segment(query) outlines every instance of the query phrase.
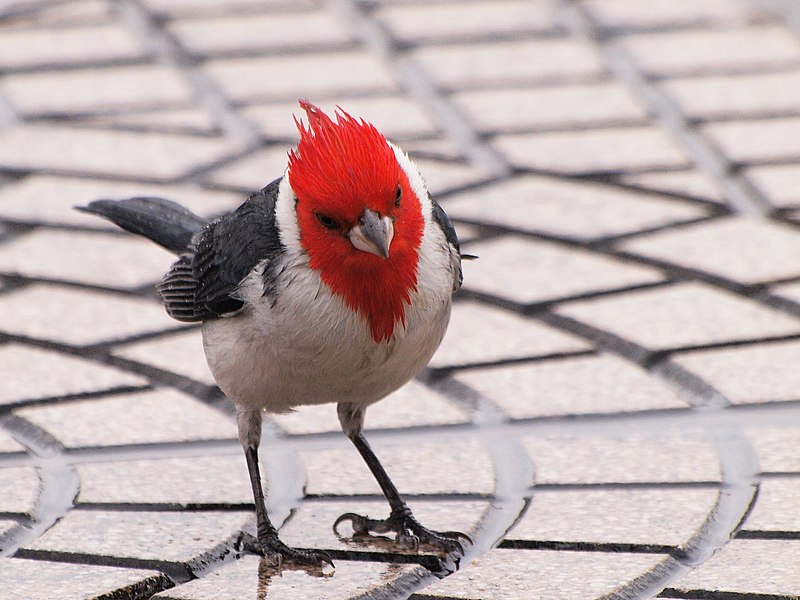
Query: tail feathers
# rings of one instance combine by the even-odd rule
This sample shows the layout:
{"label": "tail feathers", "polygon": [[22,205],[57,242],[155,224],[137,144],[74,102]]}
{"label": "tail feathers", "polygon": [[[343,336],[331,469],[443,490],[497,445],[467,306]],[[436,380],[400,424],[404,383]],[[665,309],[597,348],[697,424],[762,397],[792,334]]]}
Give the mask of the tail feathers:
{"label": "tail feathers", "polygon": [[79,211],[100,215],[125,230],[145,237],[178,255],[187,249],[194,234],[202,230],[208,222],[176,203],[165,199],[152,197],[137,197],[124,200],[96,200],[83,207],[75,207]]}

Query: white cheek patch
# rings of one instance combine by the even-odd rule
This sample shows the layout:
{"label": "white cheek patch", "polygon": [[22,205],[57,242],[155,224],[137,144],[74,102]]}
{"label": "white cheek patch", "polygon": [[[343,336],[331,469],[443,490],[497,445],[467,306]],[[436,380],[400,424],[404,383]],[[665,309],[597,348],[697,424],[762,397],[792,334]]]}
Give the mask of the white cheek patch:
{"label": "white cheek patch", "polygon": [[412,189],[420,202],[425,223],[426,229],[432,218],[431,205],[428,199],[428,191],[419,170],[416,166],[402,149],[390,142],[389,143],[390,147],[392,148],[399,164],[408,177]]}
{"label": "white cheek patch", "polygon": [[297,198],[291,187],[288,168],[279,185],[278,194],[276,200],[276,219],[281,242],[290,252],[303,252],[300,242],[300,232],[296,212],[296,206]]}

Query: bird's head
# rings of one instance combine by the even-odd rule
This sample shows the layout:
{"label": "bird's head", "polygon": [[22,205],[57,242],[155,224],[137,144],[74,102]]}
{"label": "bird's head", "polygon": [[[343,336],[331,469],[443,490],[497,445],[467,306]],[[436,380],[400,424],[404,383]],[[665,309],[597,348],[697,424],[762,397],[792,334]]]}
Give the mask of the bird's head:
{"label": "bird's head", "polygon": [[375,127],[338,109],[334,120],[309,102],[300,101],[307,115],[308,127],[295,120],[301,137],[297,149],[290,152],[288,174],[290,185],[297,199],[295,209],[301,245],[308,255],[310,267],[318,271],[323,282],[336,294],[342,297],[349,308],[358,311],[369,323],[374,341],[380,342],[391,338],[398,322],[404,323],[405,309],[417,284],[418,255],[425,225],[421,203],[411,179],[422,182],[420,176],[407,158],[401,162],[397,157],[404,157]]}

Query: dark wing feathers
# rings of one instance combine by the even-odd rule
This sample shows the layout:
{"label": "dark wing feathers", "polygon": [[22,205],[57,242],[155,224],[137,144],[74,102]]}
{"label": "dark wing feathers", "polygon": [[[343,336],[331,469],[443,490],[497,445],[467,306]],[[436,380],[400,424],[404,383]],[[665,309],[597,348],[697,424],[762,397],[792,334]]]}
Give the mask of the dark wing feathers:
{"label": "dark wing feathers", "polygon": [[280,180],[275,180],[250,198],[235,211],[210,224],[194,236],[189,249],[174,265],[159,285],[158,290],[169,314],[175,319],[183,321],[201,321],[237,312],[245,304],[237,295],[239,284],[262,260],[269,262],[283,251],[275,220],[275,204]]}
{"label": "dark wing feathers", "polygon": [[451,245],[455,252],[455,254],[458,258],[456,266],[458,270],[456,276],[456,280],[454,284],[454,289],[460,288],[463,280],[463,274],[461,269],[460,260],[461,256],[460,247],[456,231],[449,217],[439,204],[431,196],[432,208],[432,215],[435,221],[441,228],[444,232],[447,242]]}

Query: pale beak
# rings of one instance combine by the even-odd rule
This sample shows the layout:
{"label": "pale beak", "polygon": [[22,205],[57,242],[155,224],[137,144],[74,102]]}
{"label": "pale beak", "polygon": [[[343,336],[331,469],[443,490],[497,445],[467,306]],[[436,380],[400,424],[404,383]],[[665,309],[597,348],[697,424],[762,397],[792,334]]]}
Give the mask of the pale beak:
{"label": "pale beak", "polygon": [[348,235],[351,242],[356,249],[371,253],[382,258],[387,258],[394,232],[392,219],[386,216],[382,217],[369,209],[365,209],[358,224],[351,228]]}

